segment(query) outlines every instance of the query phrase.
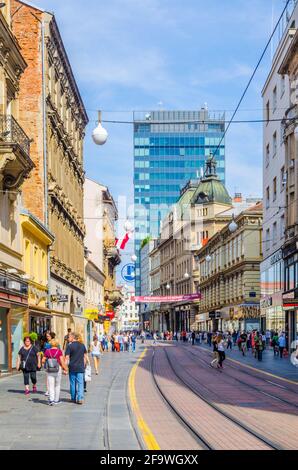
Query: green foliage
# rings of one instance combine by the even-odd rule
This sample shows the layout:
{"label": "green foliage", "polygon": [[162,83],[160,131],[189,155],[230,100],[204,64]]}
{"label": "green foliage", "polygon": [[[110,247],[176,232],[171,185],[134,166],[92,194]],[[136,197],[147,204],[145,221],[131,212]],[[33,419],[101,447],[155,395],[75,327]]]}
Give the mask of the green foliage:
{"label": "green foliage", "polygon": [[144,239],[143,240],[141,243],[141,249],[150,242],[151,238],[150,234],[149,236],[148,236]]}

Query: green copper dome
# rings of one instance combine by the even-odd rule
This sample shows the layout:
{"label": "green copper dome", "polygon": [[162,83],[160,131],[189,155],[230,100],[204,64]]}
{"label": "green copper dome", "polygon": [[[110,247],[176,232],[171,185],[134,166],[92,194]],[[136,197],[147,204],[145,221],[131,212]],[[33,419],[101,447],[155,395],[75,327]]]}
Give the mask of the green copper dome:
{"label": "green copper dome", "polygon": [[212,203],[225,204],[231,206],[232,204],[232,200],[227,190],[224,185],[219,179],[216,173],[216,161],[211,156],[206,162],[206,169],[204,177],[201,180],[192,198],[192,204],[205,204]]}

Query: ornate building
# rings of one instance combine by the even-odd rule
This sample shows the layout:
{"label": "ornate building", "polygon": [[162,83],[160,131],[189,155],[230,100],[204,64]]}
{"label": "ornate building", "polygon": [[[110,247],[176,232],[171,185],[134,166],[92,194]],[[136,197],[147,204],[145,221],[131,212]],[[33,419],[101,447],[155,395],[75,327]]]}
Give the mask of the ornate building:
{"label": "ornate building", "polygon": [[245,210],[235,217],[234,226],[235,230],[230,231],[230,223],[213,235],[208,242],[196,254],[197,261],[199,268],[199,286],[202,298],[199,303],[198,314],[196,318],[199,329],[212,331],[223,330],[243,329],[248,330],[260,327],[260,265],[262,258],[262,202]]}
{"label": "ornate building", "polygon": [[283,126],[284,131],[283,138],[285,146],[285,170],[286,180],[285,184],[286,198],[285,241],[282,250],[285,269],[283,303],[283,309],[285,313],[285,328],[288,341],[288,348],[295,349],[298,329],[298,221],[298,30],[297,28],[279,70],[280,76],[288,76],[290,85],[290,95],[289,106],[286,111]]}
{"label": "ornate building", "polygon": [[83,145],[84,133],[88,118],[53,14],[18,0],[12,0],[11,5],[13,21],[12,25],[13,31],[19,41],[28,66],[21,80],[20,105],[20,119],[23,127],[33,139],[32,146],[32,158],[35,164],[34,172],[24,186],[24,205],[34,215],[39,218],[54,235],[55,239],[50,255],[50,293],[48,305],[52,312],[52,322],[51,327],[57,334],[61,342],[68,326],[86,336],[86,322],[83,316],[85,279],[84,278],[84,241],[85,231],[83,209],[83,187],[84,181],[83,158]]}
{"label": "ornate building", "polygon": [[22,340],[22,336],[27,327],[28,295],[28,284],[26,280],[22,262],[22,248],[20,219],[21,197],[21,191],[25,180],[30,174],[34,166],[30,154],[30,140],[21,126],[19,119],[19,107],[20,79],[27,66],[19,45],[11,30],[10,2],[6,1],[0,10],[0,373],[15,367],[18,349]]}

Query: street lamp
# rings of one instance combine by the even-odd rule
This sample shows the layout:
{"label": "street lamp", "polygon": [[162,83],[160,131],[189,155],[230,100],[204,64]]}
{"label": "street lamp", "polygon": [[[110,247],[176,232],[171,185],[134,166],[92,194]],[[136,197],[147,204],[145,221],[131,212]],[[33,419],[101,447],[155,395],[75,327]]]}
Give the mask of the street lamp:
{"label": "street lamp", "polygon": [[189,279],[190,276],[188,272],[185,272],[184,277],[185,279]]}
{"label": "street lamp", "polygon": [[134,253],[131,257],[131,261],[134,262],[136,262],[137,261],[137,257]]}
{"label": "street lamp", "polygon": [[171,287],[170,284],[167,284],[166,287],[167,290],[170,290]]}
{"label": "street lamp", "polygon": [[124,230],[127,232],[131,232],[133,228],[132,223],[127,219],[124,225]]}
{"label": "street lamp", "polygon": [[103,127],[101,123],[101,111],[98,111],[98,123],[97,127],[93,130],[92,135],[93,140],[96,145],[102,145],[106,143],[108,136],[108,132]]}
{"label": "street lamp", "polygon": [[238,225],[235,221],[234,218],[234,214],[232,217],[232,220],[228,227],[231,233],[233,233],[238,229]]}
{"label": "street lamp", "polygon": [[207,263],[211,262],[211,258],[212,259],[210,255],[208,254],[205,259]]}

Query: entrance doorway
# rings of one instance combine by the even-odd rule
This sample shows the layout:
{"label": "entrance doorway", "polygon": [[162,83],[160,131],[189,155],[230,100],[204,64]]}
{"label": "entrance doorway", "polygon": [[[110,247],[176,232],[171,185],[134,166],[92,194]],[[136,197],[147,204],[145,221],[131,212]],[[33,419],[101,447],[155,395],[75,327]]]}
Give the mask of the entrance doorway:
{"label": "entrance doorway", "polygon": [[8,336],[7,332],[8,328],[8,316],[7,318],[8,309],[0,307],[0,371],[3,372],[8,371],[9,366],[8,361]]}

